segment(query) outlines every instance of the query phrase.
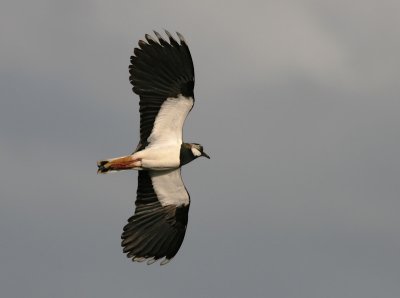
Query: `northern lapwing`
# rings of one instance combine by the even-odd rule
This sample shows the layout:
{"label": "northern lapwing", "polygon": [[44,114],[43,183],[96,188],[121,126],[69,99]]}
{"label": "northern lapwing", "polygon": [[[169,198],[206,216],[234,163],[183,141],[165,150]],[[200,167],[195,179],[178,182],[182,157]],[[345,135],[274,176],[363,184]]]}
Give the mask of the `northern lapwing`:
{"label": "northern lapwing", "polygon": [[136,149],[131,155],[105,160],[98,162],[98,173],[104,173],[131,169],[138,170],[138,183],[135,214],[129,218],[121,236],[123,252],[134,261],[146,261],[149,265],[162,258],[161,265],[168,263],[177,253],[183,241],[187,227],[190,197],[182,180],[180,167],[201,156],[209,158],[199,143],[184,143],[182,139],[182,132],[184,121],[194,105],[194,67],[188,46],[182,35],[177,32],[178,41],[166,30],[167,39],[163,38],[158,32],[154,31],[155,38],[150,35],[146,34],[145,39],[138,42],[138,46],[134,51],[129,68],[130,75],[129,80],[133,86],[133,90],[140,98],[140,140]]}

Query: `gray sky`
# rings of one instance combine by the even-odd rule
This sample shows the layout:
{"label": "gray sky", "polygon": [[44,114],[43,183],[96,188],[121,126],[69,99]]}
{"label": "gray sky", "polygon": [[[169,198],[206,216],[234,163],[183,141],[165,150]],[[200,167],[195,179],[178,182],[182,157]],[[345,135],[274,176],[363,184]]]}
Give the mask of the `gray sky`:
{"label": "gray sky", "polygon": [[[3,1],[0,10],[0,163],[2,167],[0,174],[0,292],[2,297],[66,298],[77,297],[193,297],[354,298],[399,297],[400,289],[400,157],[400,58],[400,5],[398,1],[242,1],[238,2],[192,1]],[[181,32],[189,43],[196,70],[196,104],[185,126],[186,141],[203,143],[212,160],[201,159],[184,167],[183,176],[192,199],[188,230],[183,246],[174,260],[165,267],[133,263],[123,255],[120,246],[120,235],[127,218],[132,214],[136,188],[136,172],[97,176],[96,160],[131,153],[138,141],[138,98],[132,93],[128,78],[129,57],[138,40],[153,29]]]}

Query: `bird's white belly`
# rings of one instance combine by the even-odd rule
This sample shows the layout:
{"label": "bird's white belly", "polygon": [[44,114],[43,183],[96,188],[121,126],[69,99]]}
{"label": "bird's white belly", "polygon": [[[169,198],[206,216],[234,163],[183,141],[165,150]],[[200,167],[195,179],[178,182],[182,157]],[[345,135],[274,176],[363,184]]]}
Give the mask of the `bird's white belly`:
{"label": "bird's white belly", "polygon": [[141,159],[141,168],[145,169],[158,170],[164,170],[178,168],[180,164],[180,158],[179,160],[180,152],[180,145],[172,145],[174,146],[153,147],[151,146],[134,154],[133,157]]}

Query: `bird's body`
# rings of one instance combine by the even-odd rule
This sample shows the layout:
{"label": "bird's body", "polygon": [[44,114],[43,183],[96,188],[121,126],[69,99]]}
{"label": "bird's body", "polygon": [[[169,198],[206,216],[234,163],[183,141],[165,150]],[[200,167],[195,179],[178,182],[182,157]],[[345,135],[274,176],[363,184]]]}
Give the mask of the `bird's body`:
{"label": "bird's body", "polygon": [[136,149],[131,155],[105,160],[98,162],[98,173],[104,173],[130,169],[139,170],[136,206],[135,214],[129,219],[122,235],[124,250],[133,261],[140,261],[147,260],[151,263],[161,258],[166,258],[160,264],[166,264],[178,251],[185,235],[190,199],[181,177],[180,167],[201,156],[209,158],[201,145],[194,143],[183,143],[182,132],[184,121],[194,105],[194,69],[189,49],[183,37],[178,33],[180,44],[166,31],[169,42],[164,39],[155,31],[156,39],[146,34],[146,42],[139,40],[139,48],[135,48],[130,67],[130,80],[133,86],[133,91],[140,96],[140,140]]}

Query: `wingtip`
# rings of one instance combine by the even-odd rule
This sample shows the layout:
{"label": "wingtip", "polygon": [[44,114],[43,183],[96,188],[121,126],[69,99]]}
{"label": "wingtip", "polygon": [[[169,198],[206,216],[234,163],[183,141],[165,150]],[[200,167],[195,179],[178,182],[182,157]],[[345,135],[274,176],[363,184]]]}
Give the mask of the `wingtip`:
{"label": "wingtip", "polygon": [[139,47],[142,49],[148,45],[148,43],[147,43],[143,40],[139,40],[138,43]]}
{"label": "wingtip", "polygon": [[[141,263],[145,261],[147,265],[151,265],[158,261],[159,259],[154,256],[152,257],[141,257],[133,255],[134,256],[130,256],[131,260],[132,258],[132,262],[136,262]],[[171,261],[172,257],[171,259],[165,258],[164,260],[160,262],[160,266],[163,266],[167,264]]]}
{"label": "wingtip", "polygon": [[165,265],[169,263],[171,259],[165,258],[161,263],[160,261],[160,266],[161,266]]}
{"label": "wingtip", "polygon": [[163,29],[166,34],[168,37],[169,38],[173,38],[171,34],[168,30],[164,28],[165,29]]}
{"label": "wingtip", "polygon": [[138,262],[142,262],[146,260],[146,258],[144,257],[136,257],[132,258],[133,261]]}
{"label": "wingtip", "polygon": [[176,33],[179,38],[181,42],[182,45],[182,43],[187,44],[187,43],[185,39],[181,33],[177,32]]}
{"label": "wingtip", "polygon": [[170,45],[169,44],[165,38],[158,32],[154,30],[153,31],[159,42],[162,46]]}
{"label": "wingtip", "polygon": [[153,38],[154,37],[149,34],[145,34],[145,37],[148,43],[150,44],[155,43],[155,44],[159,44],[159,41]]}
{"label": "wingtip", "polygon": [[173,45],[177,45],[178,43],[172,35],[168,30],[164,29],[165,32],[169,39],[170,44]]}
{"label": "wingtip", "polygon": [[153,30],[153,32],[158,39],[158,40],[162,39],[162,37],[160,33],[159,33],[155,30]]}

